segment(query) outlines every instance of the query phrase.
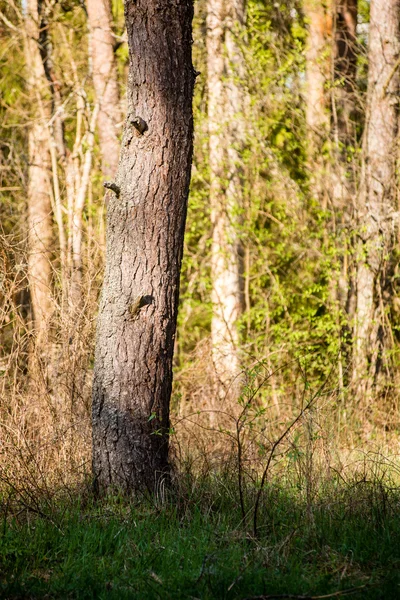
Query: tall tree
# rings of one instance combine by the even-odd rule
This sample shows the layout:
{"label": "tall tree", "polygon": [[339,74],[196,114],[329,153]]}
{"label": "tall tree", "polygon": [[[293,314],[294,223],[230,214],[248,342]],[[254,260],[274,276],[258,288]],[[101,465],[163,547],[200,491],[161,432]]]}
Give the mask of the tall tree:
{"label": "tall tree", "polygon": [[335,148],[333,174],[334,179],[332,201],[335,208],[349,213],[349,205],[354,197],[354,175],[349,173],[348,146],[354,148],[356,144],[356,132],[355,128],[357,87],[356,79],[357,73],[357,45],[356,34],[358,7],[358,0],[335,0],[333,14],[334,26],[335,48],[333,59],[334,63],[334,79],[331,97],[332,101],[332,126],[333,140]]}
{"label": "tall tree", "polygon": [[168,470],[169,405],[172,381],[172,363],[179,291],[179,282],[192,152],[192,96],[195,76],[191,58],[193,0],[177,0],[172,3],[159,0],[126,0],[125,11],[130,57],[128,88],[128,115],[125,123],[120,161],[116,181],[109,184],[114,193],[109,202],[107,220],[107,247],[106,268],[98,322],[93,392],[93,468],[96,485],[101,489],[116,486],[132,492],[156,489]]}
{"label": "tall tree", "polygon": [[[305,15],[308,21],[308,39],[306,51],[306,118],[310,147],[310,160],[313,161],[320,153],[322,145],[328,138],[330,130],[330,98],[327,84],[331,77],[331,61],[332,9],[331,0],[304,0],[304,7]],[[322,193],[319,188],[317,194]]]}
{"label": "tall tree", "polygon": [[357,40],[356,36],[358,5],[358,0],[337,0],[334,4],[334,26],[335,44],[334,67],[334,76],[337,84],[336,89],[338,90],[336,95],[337,113],[334,118],[338,137],[344,143],[354,139],[354,119],[356,84],[357,58]]}
{"label": "tall tree", "polygon": [[38,339],[43,341],[52,311],[51,292],[52,271],[50,262],[53,236],[52,223],[51,188],[50,182],[51,164],[49,148],[49,123],[51,116],[51,98],[41,55],[41,14],[42,4],[36,0],[28,0],[26,15],[25,55],[27,70],[27,81],[33,108],[32,119],[29,130],[29,163],[27,201],[28,205],[28,239],[29,243],[28,266],[28,275],[35,330],[38,332]]}
{"label": "tall tree", "polygon": [[[331,89],[331,143],[330,172],[331,189],[330,194],[330,207],[333,213],[332,226],[335,236],[335,253],[338,259],[338,268],[332,282],[335,288],[331,297],[337,309],[337,318],[339,337],[338,369],[339,373],[339,385],[342,399],[344,399],[344,384],[346,379],[343,361],[343,349],[347,356],[352,348],[345,341],[351,326],[355,310],[355,267],[352,250],[354,245],[352,230],[355,212],[356,183],[358,168],[355,149],[357,144],[356,119],[358,115],[357,104],[357,42],[356,33],[358,9],[358,0],[336,0],[333,4],[334,41],[333,66],[333,79]],[[342,319],[346,315],[345,323]]]}
{"label": "tall tree", "polygon": [[237,321],[243,310],[243,253],[239,230],[240,215],[243,210],[243,187],[241,175],[241,153],[244,143],[244,100],[242,88],[243,64],[238,38],[245,19],[245,0],[207,0],[207,60],[210,186],[211,215],[213,228],[211,265],[213,314],[211,328],[212,351],[217,385],[217,396],[222,399],[228,396],[237,397],[240,369]]}
{"label": "tall tree", "polygon": [[93,80],[97,101],[99,103],[98,130],[102,160],[102,174],[108,180],[115,176],[118,164],[119,152],[118,126],[121,120],[121,115],[116,63],[114,53],[115,38],[112,31],[112,18],[110,0],[87,0],[87,7],[89,23],[91,34],[91,44],[93,67]]}
{"label": "tall tree", "polygon": [[391,346],[391,332],[388,314],[393,296],[393,276],[395,264],[395,248],[397,227],[396,170],[398,123],[398,98],[400,90],[399,56],[400,52],[400,0],[371,0],[368,58],[369,62],[366,119],[364,138],[362,176],[358,202],[358,229],[359,245],[357,279],[357,298],[354,351],[353,380],[359,392],[360,401],[367,398],[380,373],[388,367],[388,357],[386,352]]}
{"label": "tall tree", "polygon": [[329,226],[324,232],[324,243],[329,243],[328,231],[334,234],[336,268],[330,283],[330,304],[336,316],[339,351],[338,356],[339,385],[342,392],[344,388],[343,347],[343,313],[354,314],[354,275],[352,265],[349,265],[349,231],[354,213],[355,179],[348,158],[351,154],[348,149],[355,146],[355,120],[357,55],[356,46],[357,0],[305,0],[304,6],[309,25],[309,31],[306,58],[307,85],[306,90],[306,116],[309,146],[309,163],[312,191],[324,210],[329,208],[331,216]]}
{"label": "tall tree", "polygon": [[[306,118],[309,141],[309,154],[310,166],[313,171],[314,191],[326,207],[328,198],[334,211],[346,209],[350,195],[354,196],[353,178],[348,178],[347,146],[355,144],[355,121],[357,52],[356,39],[357,11],[357,0],[305,0],[304,7],[308,23],[308,40],[306,54]],[[333,166],[329,167],[329,161],[321,156],[322,147],[331,139],[333,152],[332,160]],[[317,171],[314,164],[318,165]]]}

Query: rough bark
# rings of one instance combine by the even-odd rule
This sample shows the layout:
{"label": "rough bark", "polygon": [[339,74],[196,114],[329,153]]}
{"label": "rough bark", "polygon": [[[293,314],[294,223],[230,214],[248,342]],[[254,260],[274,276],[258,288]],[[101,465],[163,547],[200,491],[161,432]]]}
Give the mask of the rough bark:
{"label": "rough bark", "polygon": [[118,124],[121,120],[121,115],[116,63],[113,49],[115,41],[112,32],[112,18],[110,0],[87,0],[88,19],[91,32],[91,44],[93,67],[93,82],[97,100],[99,104],[98,125],[98,131],[102,161],[102,173],[106,180],[112,179],[115,175],[118,166],[119,152]]}
{"label": "rough bark", "polygon": [[108,207],[106,268],[98,321],[93,393],[93,469],[96,486],[101,489],[117,486],[133,493],[157,490],[168,473],[169,404],[172,382],[172,363],[179,291],[179,283],[192,151],[192,95],[195,76],[191,60],[191,25],[193,14],[192,0],[126,0],[125,10],[130,56],[128,91],[128,115],[125,123],[118,171]]}
{"label": "rough bark", "polygon": [[371,0],[369,40],[369,63],[366,128],[364,137],[362,177],[358,205],[358,235],[360,240],[358,258],[357,281],[357,298],[354,351],[353,379],[358,391],[360,402],[367,398],[373,386],[378,383],[378,376],[388,365],[386,351],[391,345],[391,332],[387,314],[393,297],[392,280],[394,265],[394,249],[396,241],[397,218],[396,214],[395,171],[397,148],[398,118],[398,99],[400,88],[399,58],[400,54],[400,0]]}
{"label": "rough bark", "polygon": [[51,167],[48,124],[51,114],[51,101],[40,51],[39,39],[40,23],[39,5],[37,0],[28,0],[26,18],[25,55],[27,71],[27,82],[34,112],[28,134],[29,156],[28,189],[27,193],[28,215],[28,276],[35,330],[38,334],[38,342],[44,338],[52,311],[51,290],[52,273],[51,268],[51,249],[53,236],[50,177]]}
{"label": "rough bark", "polygon": [[221,400],[230,396],[235,400],[239,391],[240,361],[238,351],[238,337],[237,322],[243,310],[243,252],[239,234],[240,214],[243,209],[243,189],[241,179],[241,151],[244,139],[243,115],[244,103],[241,80],[243,76],[243,62],[237,37],[244,22],[245,0],[207,0],[207,49],[210,191],[211,216],[213,229],[211,266],[213,314],[211,328],[212,351],[216,379],[217,395]]}

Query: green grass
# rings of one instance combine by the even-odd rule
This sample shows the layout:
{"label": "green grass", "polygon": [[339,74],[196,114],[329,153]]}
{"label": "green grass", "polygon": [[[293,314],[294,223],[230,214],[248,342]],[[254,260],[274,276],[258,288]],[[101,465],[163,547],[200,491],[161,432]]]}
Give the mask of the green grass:
{"label": "green grass", "polygon": [[307,503],[304,490],[289,482],[276,482],[265,490],[259,520],[259,536],[255,541],[251,534],[251,509],[255,490],[246,492],[249,520],[246,525],[242,522],[234,479],[226,475],[199,480],[182,478],[181,491],[171,494],[161,507],[147,500],[137,504],[115,496],[97,503],[86,493],[71,499],[46,499],[40,515],[4,502],[0,534],[0,594],[1,598],[164,599],[243,599],[258,595],[287,594],[319,596],[359,586],[367,586],[351,594],[351,598],[388,600],[400,598],[400,491],[381,482],[355,481],[345,484],[338,479],[328,483]]}

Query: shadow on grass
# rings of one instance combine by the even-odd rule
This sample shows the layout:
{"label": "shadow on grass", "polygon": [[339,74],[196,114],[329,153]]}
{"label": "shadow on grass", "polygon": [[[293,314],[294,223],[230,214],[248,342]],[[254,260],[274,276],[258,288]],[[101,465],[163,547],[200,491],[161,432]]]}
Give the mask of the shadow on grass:
{"label": "shadow on grass", "polygon": [[[400,595],[400,490],[392,484],[366,478],[346,481],[334,476],[316,491],[311,501],[294,477],[274,479],[263,490],[259,521],[259,536],[254,540],[249,524],[244,522],[240,511],[236,477],[230,465],[224,471],[200,477],[187,472],[179,474],[174,490],[167,493],[162,503],[145,498],[138,502],[116,495],[95,502],[88,489],[46,501],[33,511],[18,504],[18,499],[3,497],[0,539],[0,596],[4,598],[188,599],[237,599],[282,596],[319,597],[361,587],[345,596],[362,599],[398,599]],[[246,486],[246,506],[253,507],[256,491]]]}

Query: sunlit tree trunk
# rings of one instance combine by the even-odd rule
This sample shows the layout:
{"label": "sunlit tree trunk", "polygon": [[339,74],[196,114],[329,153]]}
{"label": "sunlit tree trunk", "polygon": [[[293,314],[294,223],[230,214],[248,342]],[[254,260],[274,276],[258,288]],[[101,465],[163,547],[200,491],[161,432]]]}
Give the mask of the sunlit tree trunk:
{"label": "sunlit tree trunk", "polygon": [[243,282],[242,247],[239,228],[241,212],[244,206],[241,176],[241,153],[244,143],[244,107],[242,86],[243,64],[238,37],[244,22],[245,0],[207,0],[207,49],[210,191],[211,214],[213,230],[211,267],[213,315],[211,327],[212,349],[218,396],[221,400],[230,396],[234,401],[240,390],[239,377],[240,373],[238,320],[243,310]]}
{"label": "sunlit tree trunk", "polygon": [[348,157],[354,156],[350,150],[355,147],[355,115],[357,52],[356,46],[357,0],[306,0],[304,5],[309,29],[306,58],[306,73],[307,77],[306,98],[307,105],[306,112],[309,148],[309,162],[311,189],[323,210],[329,210],[331,217],[324,232],[324,244],[330,244],[334,239],[336,265],[330,284],[329,303],[336,317],[339,350],[338,359],[339,389],[344,400],[345,373],[343,353],[348,351],[343,335],[347,328],[343,320],[343,314],[354,315],[354,268],[350,259],[352,242],[349,230],[354,217],[355,199],[355,178]]}
{"label": "sunlit tree trunk", "polygon": [[398,123],[398,100],[400,89],[399,59],[400,55],[400,0],[371,0],[369,39],[369,63],[366,122],[364,138],[362,178],[358,204],[358,236],[360,240],[358,251],[356,323],[355,327],[353,379],[359,393],[360,403],[367,399],[374,385],[379,383],[378,375],[386,370],[387,385],[390,385],[387,350],[391,348],[391,329],[388,320],[388,312],[393,296],[392,279],[395,262],[394,253],[398,223],[395,188]]}
{"label": "sunlit tree trunk", "polygon": [[130,53],[128,89],[128,115],[125,123],[120,162],[116,178],[112,184],[107,216],[107,246],[106,269],[98,321],[93,393],[93,469],[96,486],[101,489],[117,486],[131,492],[159,490],[168,472],[169,405],[172,383],[172,364],[179,292],[179,282],[192,152],[192,97],[195,74],[192,67],[191,56],[193,6],[191,0],[179,0],[162,4],[157,0],[126,0],[125,13]]}
{"label": "sunlit tree trunk", "polygon": [[94,136],[94,132],[99,113],[99,104],[96,104],[93,109],[87,131],[84,137],[76,140],[76,146],[79,146],[79,155],[83,157],[82,164],[77,159],[78,148],[75,148],[73,154],[69,158],[67,166],[67,180],[68,184],[72,189],[72,197],[69,198],[70,210],[70,259],[69,282],[69,305],[72,315],[76,315],[77,311],[81,311],[83,292],[82,288],[83,266],[83,231],[84,225],[83,216],[84,208],[89,186],[93,158]]}
{"label": "sunlit tree trunk", "polygon": [[[83,137],[81,132],[82,120],[78,129],[73,151],[67,161],[67,173],[69,225],[69,306],[72,316],[80,311],[82,304],[82,287],[83,265],[82,253],[83,245],[83,214],[90,178],[94,141],[94,131],[97,126],[102,162],[102,173],[106,181],[111,179],[115,176],[118,164],[119,150],[118,128],[121,120],[121,115],[116,63],[113,49],[115,40],[112,31],[112,14],[109,0],[87,0],[87,6],[90,36],[90,53],[92,60],[92,74],[96,100],[87,131]],[[78,106],[78,119],[84,112],[80,90],[80,86],[75,67],[74,72]]]}
{"label": "sunlit tree trunk", "polygon": [[347,160],[351,155],[348,147],[356,148],[356,133],[355,128],[357,85],[356,81],[357,65],[357,48],[356,37],[357,15],[357,0],[336,0],[334,7],[334,30],[335,42],[333,83],[332,94],[332,127],[334,147],[334,164],[332,169],[333,185],[332,203],[336,211],[345,212],[350,215],[355,205],[354,200],[355,183],[351,163]]}
{"label": "sunlit tree trunk", "polygon": [[119,152],[118,125],[121,120],[120,102],[117,75],[117,68],[113,49],[115,41],[112,32],[112,18],[110,0],[87,0],[87,7],[91,37],[91,43],[93,74],[93,82],[97,100],[99,104],[98,125],[98,133],[102,158],[102,172],[105,179],[109,180],[114,177],[118,166]]}
{"label": "sunlit tree trunk", "polygon": [[[317,196],[321,196],[323,192],[321,179],[323,166],[319,159],[322,146],[329,136],[330,130],[330,93],[327,85],[331,78],[332,26],[332,0],[305,0],[304,5],[305,15],[308,21],[308,38],[306,52],[306,120],[308,133],[310,162],[313,163],[318,157],[318,171],[314,179],[314,185]],[[313,165],[313,171],[317,170]]]}
{"label": "sunlit tree trunk", "polygon": [[[355,144],[355,113],[357,52],[356,44],[357,0],[305,0],[304,7],[308,23],[308,38],[306,56],[306,116],[309,144],[309,158],[315,195],[322,201],[323,207],[327,207],[329,201],[334,212],[348,210],[348,203],[350,196],[354,196],[354,178],[348,176],[347,147]],[[332,153],[330,158],[328,152],[328,143]],[[323,156],[325,144],[325,159]]]}
{"label": "sunlit tree trunk", "polygon": [[[335,236],[336,252],[338,268],[332,281],[335,288],[332,292],[332,299],[336,306],[336,310],[339,339],[338,370],[340,395],[343,403],[345,399],[345,386],[348,382],[348,376],[345,367],[351,348],[347,340],[355,312],[355,268],[353,253],[354,240],[351,232],[355,214],[356,176],[358,163],[356,150],[357,146],[356,132],[357,102],[357,46],[356,33],[358,6],[358,0],[334,0],[333,5],[333,34],[335,43],[333,53],[333,77],[331,89],[331,139],[330,174],[331,187],[330,198],[330,207],[333,215],[332,225]],[[342,321],[345,314],[346,320]]]}
{"label": "sunlit tree trunk", "polygon": [[39,11],[40,5],[37,0],[28,0],[26,10],[26,21],[25,52],[27,79],[28,87],[33,109],[32,119],[29,130],[29,163],[27,201],[28,205],[28,239],[29,243],[28,266],[28,276],[35,329],[38,334],[38,344],[44,344],[47,329],[52,311],[51,291],[52,271],[50,262],[53,237],[50,175],[51,171],[51,164],[49,148],[49,134],[48,125],[51,115],[51,100],[39,47],[40,16]]}
{"label": "sunlit tree trunk", "polygon": [[331,98],[331,139],[330,176],[331,184],[330,203],[333,217],[340,267],[337,280],[337,299],[339,308],[347,313],[350,319],[354,319],[355,303],[355,273],[351,250],[353,243],[350,231],[354,220],[356,205],[355,199],[358,164],[356,129],[356,121],[359,110],[357,104],[357,56],[358,52],[356,34],[358,7],[358,0],[336,0],[333,5],[334,36],[333,71]]}
{"label": "sunlit tree trunk", "polygon": [[334,7],[334,31],[335,39],[334,72],[335,96],[334,94],[335,109],[334,124],[337,137],[340,142],[344,144],[354,142],[355,130],[355,106],[357,61],[357,43],[356,34],[358,7],[358,0],[336,0]]}
{"label": "sunlit tree trunk", "polygon": [[[346,146],[355,144],[355,129],[354,125],[355,111],[357,55],[356,38],[357,12],[357,0],[305,0],[304,7],[308,23],[308,39],[306,55],[306,117],[309,141],[310,166],[314,172],[313,179],[316,184],[316,193],[326,204],[328,196],[335,211],[346,209],[350,194],[354,196],[353,177],[347,177],[348,168],[346,154]],[[321,154],[324,144],[329,141],[333,150],[332,167],[328,167],[329,159],[323,161]]]}

